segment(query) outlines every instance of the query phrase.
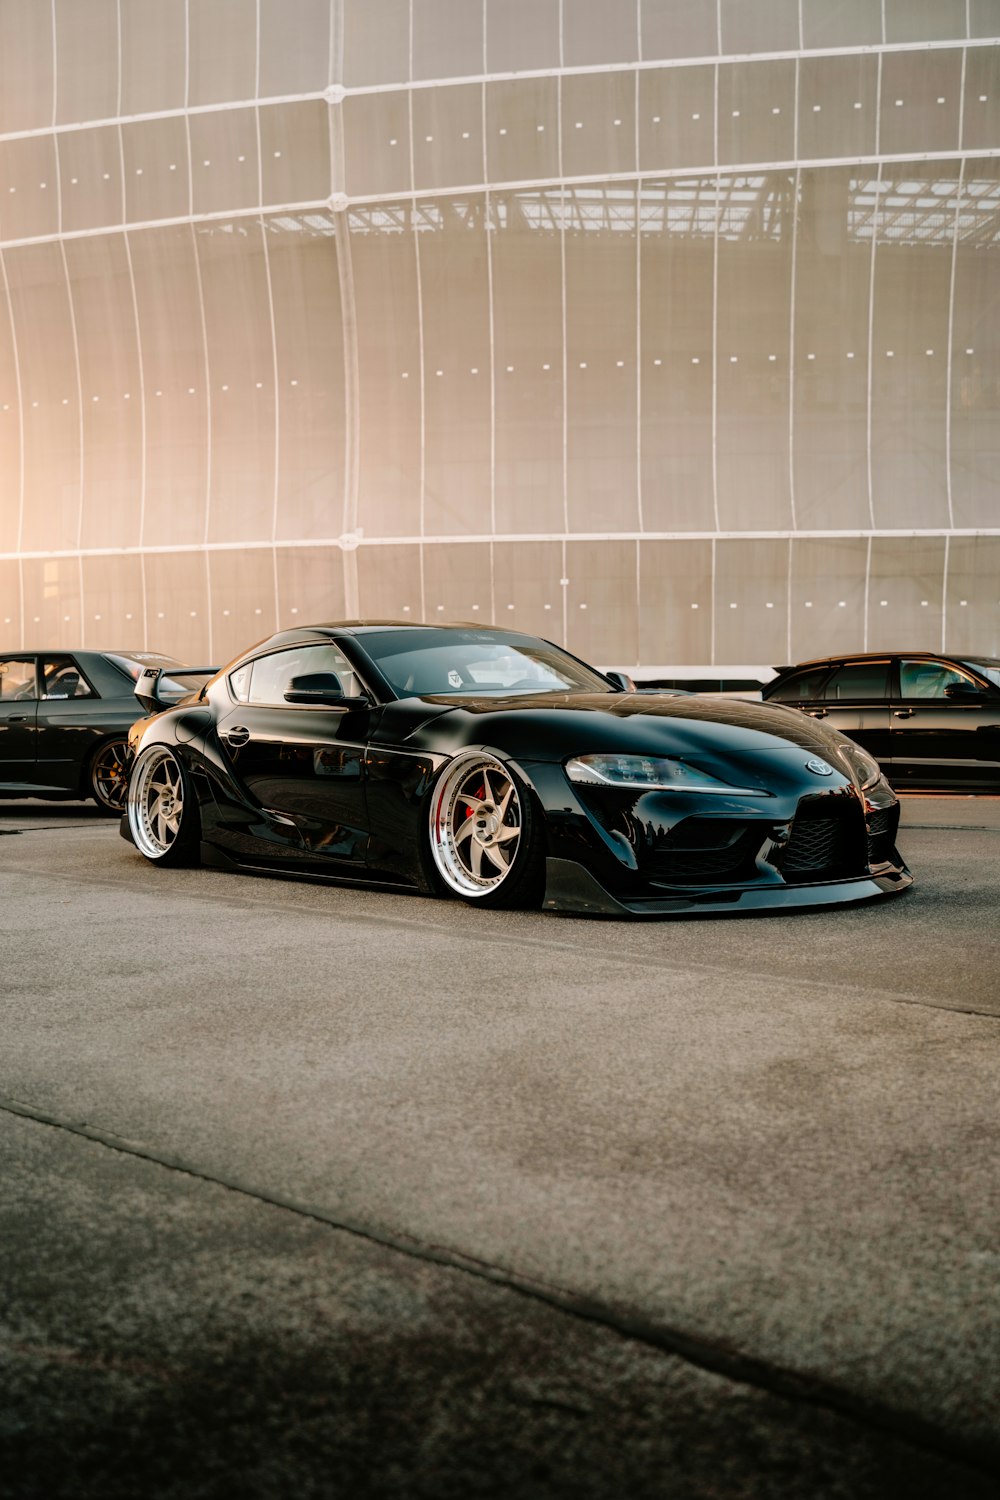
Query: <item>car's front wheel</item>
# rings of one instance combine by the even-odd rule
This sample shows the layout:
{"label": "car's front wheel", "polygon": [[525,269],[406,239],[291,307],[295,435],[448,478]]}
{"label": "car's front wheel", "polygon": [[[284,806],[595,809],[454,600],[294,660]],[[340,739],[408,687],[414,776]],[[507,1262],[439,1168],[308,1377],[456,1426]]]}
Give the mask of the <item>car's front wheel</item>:
{"label": "car's front wheel", "polygon": [[448,891],[476,905],[498,908],[537,907],[541,902],[544,886],[544,840],[530,790],[514,770],[486,751],[467,751],[450,761],[433,788],[428,809],[428,837],[431,859],[439,880]]}
{"label": "car's front wheel", "polygon": [[176,754],[168,746],[154,745],[139,754],[132,768],[128,783],[127,810],[129,828],[136,847],[149,861],[162,865],[182,865],[196,863],[200,833],[200,818],[189,776]]}
{"label": "car's front wheel", "polygon": [[114,739],[106,742],[99,746],[89,764],[85,793],[95,801],[100,811],[109,815],[119,815],[125,810],[128,778],[127,763],[127,742],[123,739]]}

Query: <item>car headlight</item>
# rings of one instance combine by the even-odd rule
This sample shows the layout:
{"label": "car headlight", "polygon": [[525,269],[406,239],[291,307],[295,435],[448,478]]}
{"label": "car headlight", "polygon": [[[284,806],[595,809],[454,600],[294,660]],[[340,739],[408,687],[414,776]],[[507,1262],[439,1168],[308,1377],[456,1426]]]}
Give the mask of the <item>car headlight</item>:
{"label": "car headlight", "polygon": [[771,795],[764,789],[730,785],[706,771],[679,758],[635,755],[605,754],[591,754],[570,759],[564,767],[570,780],[577,784],[629,789],[674,791],[762,797]]}
{"label": "car headlight", "polygon": [[843,747],[845,756],[858,780],[862,790],[867,791],[874,787],[882,777],[882,771],[877,761],[865,750],[852,741]]}

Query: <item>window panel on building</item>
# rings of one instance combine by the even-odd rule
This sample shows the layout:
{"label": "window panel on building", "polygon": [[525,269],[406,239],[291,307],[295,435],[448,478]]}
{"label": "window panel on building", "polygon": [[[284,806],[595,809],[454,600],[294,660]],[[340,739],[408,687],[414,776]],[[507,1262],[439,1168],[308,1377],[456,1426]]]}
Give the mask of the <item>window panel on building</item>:
{"label": "window panel on building", "polygon": [[52,123],[54,78],[53,19],[51,6],[39,4],[37,0],[6,0],[0,8],[0,132],[45,128]]}
{"label": "window panel on building", "polygon": [[350,197],[385,196],[410,190],[411,184],[409,95],[404,91],[349,95],[341,105],[344,137],[345,189]]}
{"label": "window panel on building", "polygon": [[563,176],[569,178],[633,172],[636,167],[636,74],[624,70],[564,76],[562,88],[562,158]]}
{"label": "window panel on building", "polygon": [[211,0],[211,4],[188,4],[189,51],[188,56],[189,80],[187,104],[195,106],[232,101],[247,101],[256,97],[257,35],[256,6],[243,0]]}
{"label": "window panel on building", "polygon": [[962,527],[995,527],[1000,507],[1000,334],[992,311],[1000,298],[1000,166],[995,158],[970,160],[965,163],[958,227],[953,301],[951,411],[951,479],[955,526]]}
{"label": "window panel on building", "polygon": [[878,58],[871,53],[839,56],[804,57],[799,65],[798,158],[805,161],[826,157],[849,157],[873,154],[876,147]]}
{"label": "window panel on building", "polygon": [[944,586],[945,542],[944,537],[920,537],[898,538],[876,537],[872,540],[868,599],[869,645],[872,650],[897,649],[904,641],[908,650],[940,650]]}
{"label": "window panel on building", "polygon": [[738,55],[755,52],[794,51],[799,47],[799,0],[720,0],[721,43],[720,50],[725,55]]}
{"label": "window panel on building", "polygon": [[162,653],[196,665],[215,665],[197,660],[207,648],[208,563],[206,554],[195,552],[152,552],[145,557],[146,638],[149,651]]}
{"label": "window panel on building", "polygon": [[785,540],[746,539],[742,540],[720,540],[716,546],[715,581],[715,660],[723,665],[744,663],[748,645],[752,640],[754,659],[775,663],[784,662],[787,650],[788,606],[789,542]]}
{"label": "window panel on building", "polygon": [[952,537],[948,551],[944,645],[949,652],[1000,658],[1000,537]]}
{"label": "window panel on building", "polygon": [[418,536],[420,527],[421,379],[418,295],[412,205],[389,203],[375,210],[355,210],[350,214],[351,256],[357,326],[359,455],[359,520],[367,536]]}
{"label": "window panel on building", "polygon": [[127,122],[121,128],[123,145],[126,219],[132,223],[148,223],[156,220],[186,217],[190,210],[190,188],[187,120],[182,115],[147,121]]}
{"label": "window panel on building", "polygon": [[[345,554],[336,547],[278,548],[275,553],[278,599],[278,629],[286,629],[308,624],[331,623],[345,618],[344,587]],[[348,554],[349,565],[353,566],[353,558]]]}
{"label": "window panel on building", "polygon": [[[801,661],[841,651],[847,652],[865,650],[865,577],[868,543],[864,538],[825,539],[794,539],[791,544],[791,596],[790,601],[791,661]],[[873,649],[880,649],[879,641],[872,641]]]}
{"label": "window panel on building", "polygon": [[[563,583],[563,547],[559,541],[542,541],[528,545],[498,541],[493,547],[493,584],[496,624],[538,635],[543,639],[562,644],[563,595],[567,585]],[[481,600],[481,610],[471,618],[488,618],[488,600]]]}
{"label": "window panel on building", "polygon": [[644,540],[640,542],[639,611],[638,663],[663,666],[682,663],[710,663],[712,659],[712,603],[713,549],[709,540]]}
{"label": "window panel on building", "polygon": [[715,69],[713,65],[665,69],[642,69],[638,74],[639,170],[702,169],[715,165]]}
{"label": "window panel on building", "polygon": [[700,0],[640,0],[640,28],[642,60],[713,56],[718,52],[717,8]]}
{"label": "window panel on building", "polygon": [[137,554],[84,557],[81,561],[82,577],[82,606],[86,642],[88,649],[142,649],[144,628],[143,609],[142,560]]}
{"label": "window panel on building", "polygon": [[83,496],[80,542],[81,547],[136,546],[139,540],[140,507],[136,503],[141,492],[142,398],[135,320],[125,243],[119,234],[67,240],[65,252],[74,310],[82,392]]}
{"label": "window panel on building", "polygon": [[412,49],[413,79],[443,79],[481,74],[483,68],[483,5],[477,4],[469,5],[466,0],[421,0],[420,4],[412,7]]}
{"label": "window panel on building", "polygon": [[487,533],[491,530],[491,468],[490,329],[488,268],[480,239],[469,227],[482,222],[483,202],[478,198],[450,199],[418,205],[418,211],[434,218],[434,228],[418,230],[424,355],[425,422],[424,461],[424,535]]}
{"label": "window panel on building", "polygon": [[190,135],[192,206],[195,214],[208,214],[254,207],[260,203],[256,109],[252,108],[221,110],[189,115],[187,123]]}
{"label": "window panel on building", "polygon": [[403,545],[363,546],[357,551],[359,603],[359,618],[380,619],[420,622],[423,617],[421,577],[422,572],[421,547]]}
{"label": "window panel on building", "polygon": [[636,184],[622,183],[600,188],[569,188],[564,201],[566,290],[566,428],[568,516],[571,530],[600,531],[636,530],[638,523],[636,343],[637,317],[637,260],[635,254],[622,254],[623,244],[634,252],[636,241]]}
{"label": "window panel on building", "polygon": [[269,548],[219,549],[206,554],[210,585],[208,599],[211,612],[212,665],[224,664],[276,629],[275,578],[275,553]]}
{"label": "window panel on building", "polygon": [[260,0],[260,65],[259,94],[261,98],[321,91],[329,84],[330,34],[333,12],[328,0],[270,0]]}
{"label": "window panel on building", "polygon": [[955,151],[959,147],[960,105],[962,82],[962,52],[958,50],[935,49],[928,51],[887,52],[883,54],[879,149],[884,155],[898,155],[909,152]]}
{"label": "window panel on building", "polygon": [[146,482],[143,541],[148,545],[202,542],[205,533],[208,449],[205,342],[201,318],[201,298],[195,256],[195,236],[187,225],[134,232],[129,235],[140,335],[145,398],[146,448]]}
{"label": "window panel on building", "polygon": [[890,44],[954,39],[966,36],[967,0],[884,0],[885,41]]}
{"label": "window panel on building", "polygon": [[629,63],[638,60],[638,0],[573,0],[573,4],[563,5],[563,65],[568,68],[613,63]]}
{"label": "window panel on building", "polygon": [[855,226],[861,187],[872,179],[857,179],[852,168],[830,167],[800,173],[796,259],[793,407],[793,477],[796,523],[800,529],[849,529],[870,527],[868,479],[868,361],[871,241],[858,238]]}
{"label": "window panel on building", "polygon": [[569,541],[566,547],[566,576],[570,579],[567,587],[566,646],[572,653],[599,666],[629,665],[638,661],[638,634],[637,545],[634,540],[604,541],[597,547],[590,543]]}
{"label": "window panel on building", "polygon": [[[262,227],[259,219],[241,222],[238,235],[226,224],[201,225],[197,237],[208,352],[211,436],[210,510],[207,541],[262,540],[271,537],[274,522],[277,413],[268,275]],[[207,395],[204,376],[197,383],[191,400],[204,404]]]}
{"label": "window panel on building", "polygon": [[[970,47],[967,51],[963,120],[961,141],[964,151],[994,149],[1000,136],[1000,47]],[[995,18],[992,34],[997,34],[1000,24]]]}
{"label": "window panel on building", "polygon": [[714,529],[712,469],[713,300],[714,234],[719,197],[715,179],[693,178],[640,183],[640,325],[641,427],[640,438],[643,517],[645,530],[681,531]]}
{"label": "window panel on building", "polygon": [[948,524],[946,455],[949,300],[952,262],[955,193],[959,163],[943,162],[934,164],[895,165],[881,172],[886,185],[879,195],[872,312],[871,464],[874,520],[877,527],[941,526]]}
{"label": "window panel on building", "polygon": [[553,179],[559,177],[559,155],[558,84],[554,77],[545,77],[496,82],[486,85],[486,121],[487,173],[489,182],[495,184]]}
{"label": "window panel on building", "polygon": [[[430,544],[424,548],[423,559],[427,622],[434,624],[472,622],[489,625],[492,588],[490,544]],[[509,612],[506,620],[502,619],[498,610],[498,623],[513,629],[524,628],[515,621],[515,612]]]}
{"label": "window panel on building", "polygon": [[382,84],[405,83],[409,78],[411,0],[345,0],[343,7],[343,84],[350,89]]}
{"label": "window panel on building", "polygon": [[0,230],[6,242],[58,233],[59,215],[58,174],[55,136],[45,135],[0,141]]}
{"label": "window panel on building", "polygon": [[66,233],[88,229],[119,226],[123,221],[121,142],[117,125],[61,133],[56,137],[59,160],[59,177],[62,201],[62,230]]}
{"label": "window panel on building", "polygon": [[782,529],[790,525],[789,430],[789,343],[794,202],[794,175],[778,173],[719,179],[723,198],[717,256],[717,309],[716,469],[719,523],[722,530]]}
{"label": "window panel on building", "polygon": [[55,124],[73,123],[114,118],[118,113],[118,66],[119,62],[118,17],[119,5],[115,0],[54,0],[56,43],[56,65],[58,80]]}
{"label": "window panel on building", "polygon": [[483,105],[482,84],[476,83],[445,88],[414,90],[412,97],[413,160],[414,186],[418,192],[481,183],[483,178],[483,142],[482,137]]}
{"label": "window panel on building", "polygon": [[718,164],[781,162],[794,158],[795,126],[795,62],[791,60],[764,60],[720,65],[718,87]]}
{"label": "window panel on building", "polygon": [[561,197],[558,188],[491,196],[492,238],[493,345],[495,392],[495,520],[498,533],[561,532],[564,526],[563,483],[563,392],[562,275],[560,231]]}
{"label": "window panel on building", "polygon": [[49,649],[78,646],[86,639],[80,587],[80,562],[75,558],[25,558],[22,565],[23,607],[26,644],[31,648]]}
{"label": "window panel on building", "polygon": [[558,67],[560,60],[560,45],[559,24],[561,0],[487,0],[486,13],[487,50],[486,61],[487,72],[492,74]]}
{"label": "window panel on building", "polygon": [[4,259],[20,367],[23,422],[24,490],[24,519],[22,543],[25,550],[55,551],[77,546],[80,506],[80,410],[72,316],[59,244],[52,242],[5,253]]}
{"label": "window panel on building", "polygon": [[186,60],[186,0],[129,0],[128,4],[121,7],[122,47],[121,112],[124,116],[182,107],[185,102]]}
{"label": "window panel on building", "polygon": [[337,245],[331,221],[320,227],[301,219],[293,229],[286,220],[266,221],[277,348],[280,464],[278,474],[277,537],[295,538],[339,536],[344,527],[345,425],[344,343]]}
{"label": "window panel on building", "polygon": [[802,19],[802,46],[807,49],[844,46],[864,46],[882,42],[882,15],[881,0],[800,0]]}
{"label": "window panel on building", "polygon": [[262,107],[259,112],[261,157],[264,204],[275,205],[326,201],[331,191],[328,107],[323,99]]}

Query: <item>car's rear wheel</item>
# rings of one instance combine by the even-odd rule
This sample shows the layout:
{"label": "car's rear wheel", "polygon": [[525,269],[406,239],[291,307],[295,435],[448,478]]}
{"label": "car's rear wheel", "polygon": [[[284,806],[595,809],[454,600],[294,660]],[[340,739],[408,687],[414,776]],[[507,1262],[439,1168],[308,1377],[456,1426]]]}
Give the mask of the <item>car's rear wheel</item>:
{"label": "car's rear wheel", "polygon": [[447,765],[432,791],[428,812],[428,841],[433,868],[446,890],[473,904],[495,908],[536,907],[541,903],[544,885],[544,844],[530,789],[511,768],[486,751],[463,752]]}
{"label": "car's rear wheel", "polygon": [[94,800],[101,811],[109,815],[119,815],[125,810],[128,780],[127,761],[127,742],[123,739],[114,739],[100,745],[90,761],[87,778],[86,794]]}
{"label": "car's rear wheel", "polygon": [[200,818],[189,776],[178,757],[168,746],[150,746],[137,757],[129,778],[127,804],[129,828],[136,847],[149,861],[162,865],[180,865],[196,863],[200,833]]}

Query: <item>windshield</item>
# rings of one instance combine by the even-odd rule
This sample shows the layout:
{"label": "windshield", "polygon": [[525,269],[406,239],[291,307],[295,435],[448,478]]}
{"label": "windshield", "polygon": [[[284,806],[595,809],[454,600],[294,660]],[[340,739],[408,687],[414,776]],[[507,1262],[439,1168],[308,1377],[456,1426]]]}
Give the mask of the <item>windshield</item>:
{"label": "windshield", "polygon": [[108,652],[107,659],[129,676],[133,683],[137,682],[141,671],[148,667],[161,667],[165,673],[158,681],[156,692],[160,700],[165,703],[176,702],[181,698],[198,691],[213,675],[210,671],[177,679],[168,675],[170,667],[181,668],[184,664],[176,659],[157,653],[136,653],[127,656]]}
{"label": "windshield", "polygon": [[967,664],[995,685],[1000,688],[1000,660],[992,659],[966,659]]}
{"label": "windshield", "polygon": [[398,696],[477,695],[506,696],[571,690],[605,694],[615,691],[605,678],[547,642],[526,636],[453,629],[412,629],[365,636],[362,644]]}

